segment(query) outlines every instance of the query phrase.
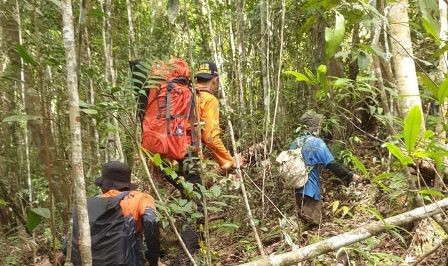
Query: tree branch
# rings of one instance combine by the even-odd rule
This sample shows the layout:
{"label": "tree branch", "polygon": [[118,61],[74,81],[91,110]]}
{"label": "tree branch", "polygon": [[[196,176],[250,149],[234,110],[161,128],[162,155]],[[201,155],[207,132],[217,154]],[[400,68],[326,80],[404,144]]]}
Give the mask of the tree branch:
{"label": "tree branch", "polygon": [[297,250],[277,255],[272,255],[268,258],[244,264],[241,266],[259,266],[274,265],[278,266],[283,265],[291,265],[337,249],[363,240],[387,230],[393,227],[409,223],[438,214],[443,210],[441,209],[448,207],[448,198],[446,198],[433,204],[411,210],[402,214],[388,218],[383,221],[377,221],[360,227],[354,230],[330,238],[311,245],[306,246]]}

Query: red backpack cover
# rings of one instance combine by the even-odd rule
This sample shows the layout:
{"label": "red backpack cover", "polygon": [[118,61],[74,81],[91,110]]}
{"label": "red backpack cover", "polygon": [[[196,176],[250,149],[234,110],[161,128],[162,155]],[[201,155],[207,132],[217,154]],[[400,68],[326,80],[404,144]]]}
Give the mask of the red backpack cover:
{"label": "red backpack cover", "polygon": [[193,132],[190,125],[194,124],[196,118],[195,114],[196,102],[195,95],[190,80],[190,73],[188,65],[183,59],[171,59],[168,63],[158,62],[153,65],[150,75],[150,79],[155,76],[159,77],[162,81],[156,86],[151,86],[148,95],[148,102],[144,117],[142,129],[142,147],[153,153],[158,153],[164,158],[175,160],[180,160],[185,157],[192,142]]}

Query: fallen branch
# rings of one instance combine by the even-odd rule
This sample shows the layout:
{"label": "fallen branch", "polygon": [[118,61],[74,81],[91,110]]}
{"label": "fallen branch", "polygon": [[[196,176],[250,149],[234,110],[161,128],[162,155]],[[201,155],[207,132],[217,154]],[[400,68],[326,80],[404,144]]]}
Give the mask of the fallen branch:
{"label": "fallen branch", "polygon": [[442,200],[427,206],[417,208],[399,215],[388,218],[383,221],[378,221],[359,227],[359,228],[346,233],[341,234],[311,245],[306,246],[297,250],[277,255],[272,255],[269,257],[241,265],[244,266],[258,266],[273,265],[277,266],[284,265],[291,265],[337,249],[363,240],[394,227],[413,222],[442,212],[442,209],[448,207],[448,197]]}

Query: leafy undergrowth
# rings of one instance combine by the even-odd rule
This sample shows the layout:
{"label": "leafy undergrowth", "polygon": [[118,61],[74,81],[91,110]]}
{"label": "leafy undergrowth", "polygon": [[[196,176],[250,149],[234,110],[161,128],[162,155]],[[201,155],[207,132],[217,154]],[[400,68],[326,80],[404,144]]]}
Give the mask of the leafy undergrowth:
{"label": "leafy undergrowth", "polygon": [[[295,205],[293,191],[283,187],[280,177],[276,176],[274,171],[270,172],[265,183],[265,194],[272,202],[266,199],[263,204],[260,190],[262,186],[261,173],[252,168],[250,176],[259,176],[252,181],[246,174],[244,179],[255,221],[267,255],[284,253],[349,231],[378,220],[398,214],[410,209],[406,195],[398,184],[403,181],[400,175],[395,176],[390,183],[383,183],[388,188],[387,192],[379,189],[378,185],[367,180],[361,183],[353,183],[346,188],[325,174],[323,180],[323,220],[320,227],[306,229],[300,223],[295,214]],[[211,205],[210,216],[218,218],[210,223],[210,251],[213,265],[236,265],[261,258],[247,218],[246,210],[240,195],[240,187],[233,176],[216,180],[210,200]],[[393,228],[386,232],[344,248],[348,255],[350,265],[407,265],[431,248],[424,236],[419,236],[417,224],[402,228]],[[0,240],[1,246],[7,247],[2,251],[1,265],[31,265],[33,251],[28,237],[16,237],[12,236]],[[172,234],[162,231],[163,253],[162,262],[172,266],[178,247],[176,239]],[[446,265],[448,248],[443,246],[427,258],[419,265]],[[336,265],[338,250],[317,257],[302,263],[302,265]],[[38,250],[36,258],[37,265],[48,265],[48,250]],[[49,247],[48,237],[37,238],[40,247]],[[180,209],[174,208],[181,214],[189,216],[187,205],[183,204]],[[164,195],[176,194],[172,191],[163,191]],[[426,245],[425,250],[415,251]],[[430,222],[422,226],[432,226]],[[436,240],[429,244],[437,244]],[[172,198],[178,198],[177,194]]]}
{"label": "leafy undergrowth", "polygon": [[[336,186],[334,182],[328,180],[323,182],[324,208],[323,220],[320,227],[302,230],[296,217],[294,207],[290,205],[293,198],[292,194],[287,197],[279,197],[278,203],[292,225],[279,215],[273,212],[260,222],[259,230],[267,255],[278,254],[293,250],[293,246],[299,248],[349,231],[378,220],[381,217],[388,217],[406,211],[407,206],[399,205],[403,199],[398,198],[393,202],[378,190],[377,186],[368,182],[353,184],[349,187]],[[344,248],[348,255],[350,265],[408,265],[424,252],[417,253],[412,250],[414,246],[415,230],[414,225],[404,228],[392,228],[386,232]],[[260,258],[251,228],[246,224],[233,234],[226,235],[221,232],[215,231],[211,235],[216,265],[236,265]],[[447,265],[447,246],[443,247],[424,260],[422,265]],[[302,265],[336,265],[337,250],[317,257],[311,260],[302,263]],[[243,211],[239,213],[241,221],[247,221]],[[412,254],[411,259],[406,259]]]}

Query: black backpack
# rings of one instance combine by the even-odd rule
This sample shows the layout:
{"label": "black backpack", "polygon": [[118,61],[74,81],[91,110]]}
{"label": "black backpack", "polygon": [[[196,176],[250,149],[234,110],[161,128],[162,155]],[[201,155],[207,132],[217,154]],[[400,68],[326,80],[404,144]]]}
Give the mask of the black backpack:
{"label": "black backpack", "polygon": [[[92,263],[95,266],[110,265],[125,265],[136,266],[143,265],[142,242],[141,236],[137,235],[135,231],[135,222],[133,218],[128,219],[123,215],[120,205],[120,201],[129,194],[129,190],[121,193],[116,198],[100,197],[96,197],[89,199],[87,203],[91,237]],[[72,261],[74,265],[81,265],[81,261],[79,247],[79,229],[77,216],[75,211],[73,225],[72,248]]]}

